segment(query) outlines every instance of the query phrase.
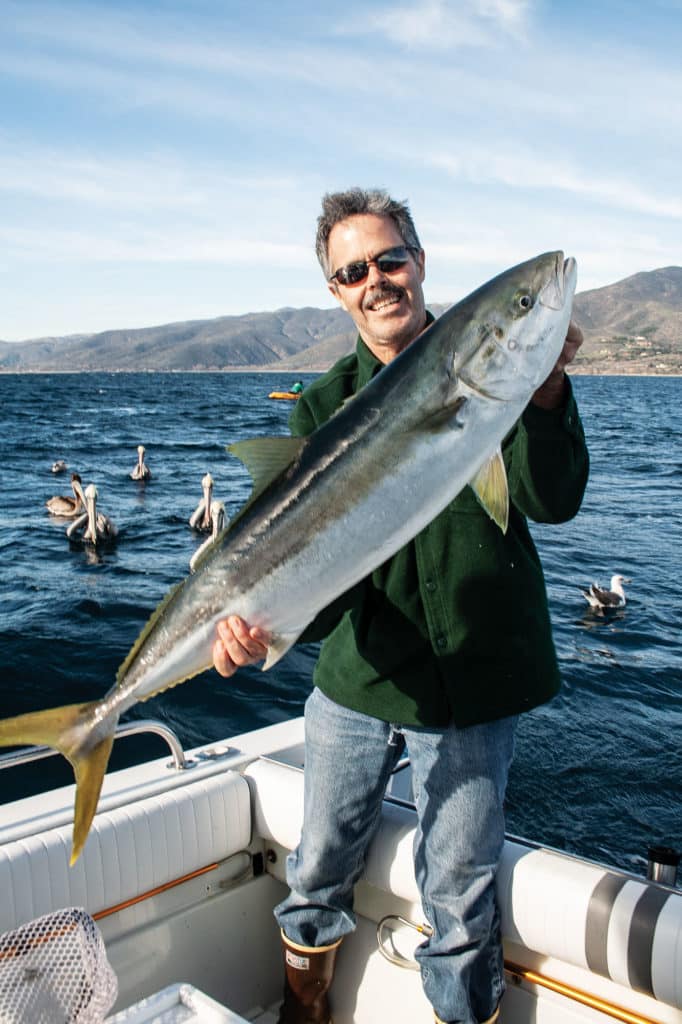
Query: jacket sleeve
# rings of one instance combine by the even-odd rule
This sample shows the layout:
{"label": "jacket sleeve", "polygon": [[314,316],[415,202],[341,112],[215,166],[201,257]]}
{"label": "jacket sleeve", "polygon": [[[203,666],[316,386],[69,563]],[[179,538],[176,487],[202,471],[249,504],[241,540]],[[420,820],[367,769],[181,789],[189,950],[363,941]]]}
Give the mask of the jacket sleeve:
{"label": "jacket sleeve", "polygon": [[562,406],[555,410],[548,411],[530,403],[505,442],[504,450],[511,500],[524,515],[537,522],[556,523],[566,522],[576,515],[580,507],[586,486],[589,472],[589,457],[583,428],[570,380],[567,376],[565,397]]}

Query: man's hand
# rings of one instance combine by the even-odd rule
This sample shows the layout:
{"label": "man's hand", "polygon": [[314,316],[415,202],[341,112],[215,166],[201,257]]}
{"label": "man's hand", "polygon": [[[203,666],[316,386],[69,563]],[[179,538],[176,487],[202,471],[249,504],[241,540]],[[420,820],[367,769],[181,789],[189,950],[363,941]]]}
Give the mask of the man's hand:
{"label": "man's hand", "polygon": [[565,367],[573,361],[584,339],[582,331],[574,321],[570,321],[565,341],[557,362],[546,380],[532,397],[532,402],[542,408],[547,409],[554,409],[559,407],[563,402],[565,381],[564,374]]}
{"label": "man's hand", "polygon": [[258,627],[250,627],[244,620],[237,616],[231,616],[217,623],[217,638],[213,647],[213,658],[214,666],[220,675],[227,677],[231,676],[240,668],[260,661],[266,658],[270,635],[264,630]]}

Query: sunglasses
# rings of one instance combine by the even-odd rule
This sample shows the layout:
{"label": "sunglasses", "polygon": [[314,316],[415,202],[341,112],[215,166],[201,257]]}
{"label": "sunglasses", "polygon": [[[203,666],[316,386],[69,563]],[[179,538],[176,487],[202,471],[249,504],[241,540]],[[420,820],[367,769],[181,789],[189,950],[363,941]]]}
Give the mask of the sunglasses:
{"label": "sunglasses", "polygon": [[340,268],[329,278],[329,282],[336,281],[345,286],[357,284],[366,278],[369,272],[370,265],[374,264],[381,273],[393,273],[405,265],[408,261],[410,252],[418,252],[412,247],[401,245],[389,249],[368,260],[364,260],[350,263]]}

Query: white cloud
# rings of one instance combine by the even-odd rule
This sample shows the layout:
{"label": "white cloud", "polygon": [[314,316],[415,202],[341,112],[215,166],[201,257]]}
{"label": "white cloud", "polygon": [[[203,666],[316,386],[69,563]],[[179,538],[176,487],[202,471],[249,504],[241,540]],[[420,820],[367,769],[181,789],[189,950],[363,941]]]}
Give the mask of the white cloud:
{"label": "white cloud", "polygon": [[230,197],[238,193],[240,203],[257,192],[269,197],[275,194],[290,193],[299,187],[299,182],[292,177],[263,174],[260,170],[239,175],[206,162],[199,169],[192,163],[183,163],[175,153],[143,153],[136,158],[111,155],[93,156],[84,151],[80,153],[65,152],[49,147],[0,140],[0,193],[38,197],[56,205],[65,200],[111,209],[192,211],[214,213],[217,206],[227,206]]}
{"label": "white cloud", "polygon": [[395,6],[367,13],[365,25],[369,32],[379,30],[390,40],[408,47],[421,48],[450,49],[454,47],[485,47],[496,46],[505,38],[510,37],[519,40],[525,37],[529,0],[421,0],[421,2],[400,7]]}
{"label": "white cloud", "polygon": [[499,148],[487,150],[468,145],[464,154],[434,153],[424,159],[430,166],[441,169],[454,178],[473,184],[496,184],[515,189],[536,189],[557,190],[612,207],[664,217],[682,218],[682,198],[678,195],[665,196],[660,193],[658,187],[654,190],[646,189],[619,176],[604,178],[592,169],[581,169],[572,164],[570,158],[550,160],[534,152],[519,150],[515,153],[500,153]]}
{"label": "white cloud", "polygon": [[144,230],[135,225],[119,228],[118,236],[112,231],[104,235],[99,231],[70,230],[63,228],[13,227],[0,224],[0,242],[15,262],[24,259],[37,261],[56,260],[63,266],[70,262],[138,264],[198,263],[230,266],[293,267],[313,267],[315,258],[310,246],[233,235],[227,236],[217,231],[213,233],[191,229]]}

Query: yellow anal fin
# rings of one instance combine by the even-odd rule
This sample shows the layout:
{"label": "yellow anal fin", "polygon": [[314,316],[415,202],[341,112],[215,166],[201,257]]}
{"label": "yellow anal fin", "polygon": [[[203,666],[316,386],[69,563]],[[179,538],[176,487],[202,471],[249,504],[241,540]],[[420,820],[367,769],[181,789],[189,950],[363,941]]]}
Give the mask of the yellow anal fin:
{"label": "yellow anal fin", "polygon": [[69,757],[73,766],[76,780],[76,794],[71,856],[70,865],[75,863],[83,849],[96,811],[106,769],[113,744],[114,736],[112,732],[84,754],[73,755]]}
{"label": "yellow anal fin", "polygon": [[471,486],[481,504],[501,530],[506,533],[509,515],[509,498],[507,476],[501,451],[499,447],[494,454],[484,464],[471,482]]}

